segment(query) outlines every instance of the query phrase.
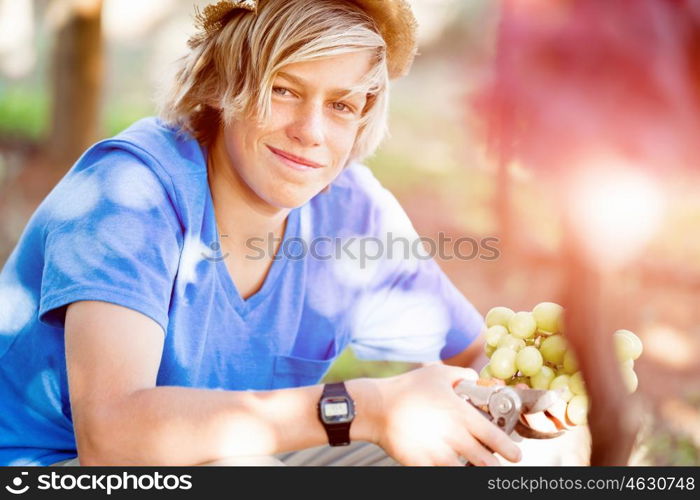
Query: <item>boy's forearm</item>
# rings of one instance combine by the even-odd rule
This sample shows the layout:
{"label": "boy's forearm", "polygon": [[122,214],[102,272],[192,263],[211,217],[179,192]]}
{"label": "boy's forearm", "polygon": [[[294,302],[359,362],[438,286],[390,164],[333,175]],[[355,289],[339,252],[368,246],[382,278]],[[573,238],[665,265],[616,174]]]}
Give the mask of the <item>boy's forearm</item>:
{"label": "boy's forearm", "polygon": [[[82,439],[78,435],[79,457],[82,465],[195,465],[232,456],[272,455],[281,452],[307,448],[328,443],[325,431],[318,420],[316,406],[322,391],[322,385],[270,391],[229,391],[166,386],[140,390],[94,415],[85,429],[90,435]],[[356,440],[374,441],[379,402],[376,380],[359,379],[347,382],[348,391],[356,402],[357,416],[351,428],[351,439]]]}
{"label": "boy's forearm", "polygon": [[483,334],[478,337],[462,352],[450,358],[443,360],[444,364],[455,366],[468,367],[472,368],[478,371],[490,361],[485,355],[484,352],[485,339]]}

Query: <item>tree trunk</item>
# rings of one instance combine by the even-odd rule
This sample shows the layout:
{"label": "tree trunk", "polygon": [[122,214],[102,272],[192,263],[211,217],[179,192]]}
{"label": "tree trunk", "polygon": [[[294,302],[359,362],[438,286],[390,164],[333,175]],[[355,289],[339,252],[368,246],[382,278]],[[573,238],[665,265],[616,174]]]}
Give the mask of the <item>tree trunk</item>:
{"label": "tree trunk", "polygon": [[52,73],[52,102],[50,135],[48,140],[49,156],[53,168],[64,171],[80,156],[85,149],[100,138],[100,99],[103,76],[103,47],[101,29],[102,0],[72,0],[61,6],[67,10],[58,29],[55,42]]}
{"label": "tree trunk", "polygon": [[628,395],[620,374],[619,363],[615,354],[611,333],[604,330],[602,310],[604,305],[610,307],[605,295],[605,277],[581,251],[577,236],[571,222],[566,222],[564,245],[566,275],[565,280],[566,336],[575,351],[583,373],[590,402],[589,423],[592,441],[591,466],[612,466],[627,465],[640,425],[637,399]]}

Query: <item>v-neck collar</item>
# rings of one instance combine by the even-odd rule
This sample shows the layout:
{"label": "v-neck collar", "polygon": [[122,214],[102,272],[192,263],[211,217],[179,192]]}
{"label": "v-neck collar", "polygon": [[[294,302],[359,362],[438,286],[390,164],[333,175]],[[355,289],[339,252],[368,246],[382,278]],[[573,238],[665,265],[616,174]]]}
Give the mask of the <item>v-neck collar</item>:
{"label": "v-neck collar", "polygon": [[[219,281],[224,289],[229,302],[239,315],[243,318],[260,304],[261,304],[274,288],[275,284],[285,268],[288,259],[284,249],[289,247],[289,240],[298,236],[300,213],[299,206],[290,210],[287,220],[283,238],[262,286],[258,291],[246,299],[242,298],[229,272],[225,262],[225,258],[216,259],[216,273]],[[208,170],[206,166],[207,154],[206,149],[201,147],[204,159],[205,187],[207,193],[205,211],[212,219],[212,223],[208,226],[213,229],[215,240],[222,249],[220,238],[218,233],[212,193],[209,184]]]}
{"label": "v-neck collar", "polygon": [[[288,260],[286,253],[284,249],[289,247],[288,241],[297,235],[299,223],[299,210],[295,208],[290,211],[287,217],[287,222],[283,239],[281,244],[268,271],[262,286],[258,291],[246,299],[242,298],[230,275],[224,259],[217,260],[217,274],[221,283],[225,290],[230,303],[240,316],[244,317],[251,311],[261,304],[274,288],[277,281],[282,274]],[[221,243],[217,233],[217,240],[221,249]],[[214,216],[212,203],[211,208],[213,218]]]}

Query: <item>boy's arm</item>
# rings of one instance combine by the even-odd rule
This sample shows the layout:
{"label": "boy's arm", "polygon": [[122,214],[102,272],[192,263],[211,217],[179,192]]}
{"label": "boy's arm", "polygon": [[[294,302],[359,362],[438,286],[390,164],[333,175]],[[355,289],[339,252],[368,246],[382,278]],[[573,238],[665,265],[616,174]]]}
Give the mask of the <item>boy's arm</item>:
{"label": "boy's arm", "polygon": [[[155,321],[140,313],[118,305],[95,301],[81,301],[70,304],[66,313],[65,338],[68,379],[79,460],[85,465],[196,465],[233,456],[269,455],[285,451],[303,449],[327,443],[327,437],[316,415],[316,406],[322,391],[321,385],[270,391],[234,391],[155,386],[165,334]],[[519,450],[510,438],[455,393],[452,388],[460,379],[477,376],[472,371],[457,367],[432,366],[387,379],[360,379],[347,382],[348,391],[356,402],[357,415],[351,428],[351,439],[375,442],[400,463],[410,465],[461,465],[459,455],[476,464],[499,464],[488,449],[495,450],[512,460],[518,460]]]}
{"label": "boy's arm", "polygon": [[472,368],[478,372],[487,364],[489,360],[484,353],[485,338],[482,332],[464,351],[452,357],[436,362],[420,363],[423,367],[438,363],[455,366]]}
{"label": "boy's arm", "polygon": [[466,367],[470,367],[474,369],[478,372],[481,368],[487,364],[489,360],[484,353],[485,339],[483,332],[462,352],[450,358],[443,360],[444,363],[448,365]]}
{"label": "boy's arm", "polygon": [[[156,387],[156,377],[160,363],[164,337],[162,329],[150,318],[122,306],[99,301],[80,301],[68,306],[65,327],[67,367],[72,411],[79,457],[82,465],[135,465],[148,464],[171,465],[194,465],[232,456],[267,455],[325,444],[328,439],[315,411],[322,390],[322,385],[273,391],[229,391],[163,386]],[[376,392],[372,379],[357,379],[346,384],[356,404],[358,414],[352,426],[352,440],[375,441],[372,426]]]}

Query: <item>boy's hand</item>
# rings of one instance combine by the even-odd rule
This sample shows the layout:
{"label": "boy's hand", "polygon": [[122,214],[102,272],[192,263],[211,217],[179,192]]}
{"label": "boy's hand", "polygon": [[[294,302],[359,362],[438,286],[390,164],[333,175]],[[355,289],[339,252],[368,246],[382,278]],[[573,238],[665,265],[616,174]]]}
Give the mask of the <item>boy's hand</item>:
{"label": "boy's hand", "polygon": [[553,433],[562,430],[568,430],[573,427],[566,419],[566,411],[567,403],[562,399],[558,399],[556,403],[549,408],[544,412],[540,412],[523,416],[525,423],[535,430],[548,433]]}
{"label": "boy's hand", "polygon": [[391,456],[403,465],[463,465],[462,457],[475,465],[499,465],[498,461],[486,446],[513,462],[520,460],[521,454],[517,445],[503,432],[483,416],[469,403],[456,394],[453,388],[461,379],[475,380],[479,377],[473,369],[434,364],[394,377],[378,380],[381,403],[381,419],[378,425],[378,444]]}
{"label": "boy's hand", "polygon": [[[555,433],[562,430],[568,430],[573,426],[567,422],[566,415],[567,403],[562,399],[558,398],[556,402],[545,411],[522,415],[523,423],[535,430],[546,433]],[[490,379],[487,384],[505,385],[503,381],[496,379]],[[526,384],[517,384],[514,386],[524,389],[530,389]]]}

